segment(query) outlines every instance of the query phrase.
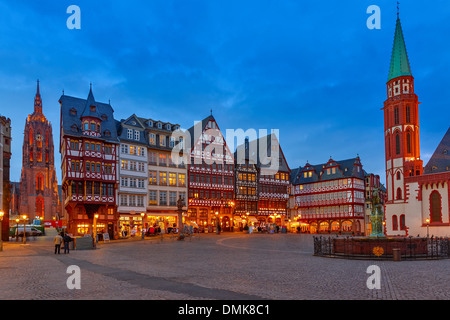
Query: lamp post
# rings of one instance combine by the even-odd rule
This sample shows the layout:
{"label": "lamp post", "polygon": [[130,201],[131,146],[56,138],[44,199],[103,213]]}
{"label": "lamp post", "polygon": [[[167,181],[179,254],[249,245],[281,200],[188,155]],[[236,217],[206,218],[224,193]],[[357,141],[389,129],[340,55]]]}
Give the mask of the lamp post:
{"label": "lamp post", "polygon": [[0,252],[3,251],[3,244],[2,231],[2,227],[4,212],[2,211],[0,211]]}
{"label": "lamp post", "polygon": [[178,219],[178,240],[184,240],[184,232],[183,234],[184,229],[182,217],[184,202],[184,201],[181,195],[180,194],[178,201],[177,200]]}
{"label": "lamp post", "polygon": [[216,226],[217,224],[216,234],[219,235],[220,233],[219,226],[220,228],[219,216],[219,212],[217,211],[215,212],[216,218]]}
{"label": "lamp post", "polygon": [[142,220],[141,235],[143,241],[145,238],[145,233],[144,228],[145,230],[144,226],[145,228],[144,222],[145,214],[143,211],[141,214]]}
{"label": "lamp post", "polygon": [[94,215],[93,226],[93,236],[94,234],[93,240],[94,244],[94,248],[96,248],[97,236],[97,220],[99,216],[100,215],[96,214]]}
{"label": "lamp post", "polygon": [[427,227],[427,238],[429,238],[429,227],[430,219],[428,218],[426,219]]}
{"label": "lamp post", "polygon": [[23,240],[23,244],[26,244],[26,223],[27,215],[23,215],[22,217],[24,221],[24,227]]}
{"label": "lamp post", "polygon": [[19,232],[18,230],[20,219],[18,218],[15,219],[16,223],[16,236],[15,234],[16,238],[16,242],[18,242],[18,236]]}

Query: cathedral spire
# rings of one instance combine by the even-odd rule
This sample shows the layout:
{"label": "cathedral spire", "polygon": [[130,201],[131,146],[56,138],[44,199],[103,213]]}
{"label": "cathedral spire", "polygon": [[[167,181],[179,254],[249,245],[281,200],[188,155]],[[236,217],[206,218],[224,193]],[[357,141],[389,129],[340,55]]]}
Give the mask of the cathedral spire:
{"label": "cathedral spire", "polygon": [[408,57],[399,15],[397,11],[397,17],[395,34],[390,65],[388,80],[388,82],[393,79],[400,76],[412,76]]}
{"label": "cathedral spire", "polygon": [[34,113],[38,113],[42,114],[42,101],[41,97],[40,92],[39,80],[37,80],[37,90],[34,101]]}

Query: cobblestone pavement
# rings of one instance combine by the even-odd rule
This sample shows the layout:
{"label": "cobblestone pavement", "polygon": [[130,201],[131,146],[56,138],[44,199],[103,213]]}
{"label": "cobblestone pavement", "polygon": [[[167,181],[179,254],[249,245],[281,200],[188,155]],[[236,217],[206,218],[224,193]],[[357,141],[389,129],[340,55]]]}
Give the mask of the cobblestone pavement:
{"label": "cobblestone pavement", "polygon": [[[51,239],[46,238],[30,241],[25,245],[17,243],[5,243],[4,251],[0,253],[0,299],[49,299],[168,300],[257,300],[270,299],[274,300],[319,299],[346,300],[449,299],[450,260],[414,261],[368,261],[321,258],[312,256],[313,242],[311,235],[285,234],[231,234],[207,234],[183,241],[177,241],[171,238],[122,241],[99,244],[97,250],[72,250],[69,255],[54,255]],[[81,271],[81,290],[69,290],[65,282],[71,276],[66,269],[72,265],[79,266]],[[381,288],[369,290],[366,283],[371,274],[367,273],[367,267],[375,265],[381,268]]]}

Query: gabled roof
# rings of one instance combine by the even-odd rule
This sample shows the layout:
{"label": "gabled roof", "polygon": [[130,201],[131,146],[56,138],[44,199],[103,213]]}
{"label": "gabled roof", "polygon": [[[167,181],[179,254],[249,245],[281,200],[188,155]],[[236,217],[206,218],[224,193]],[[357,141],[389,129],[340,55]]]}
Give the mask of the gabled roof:
{"label": "gabled roof", "polygon": [[[280,163],[276,163],[277,171],[285,172],[289,172],[291,171],[284,156],[283,152],[279,143],[278,137],[273,133],[257,139],[250,141],[246,143],[240,145],[236,148],[235,157],[237,163],[240,164],[240,162],[244,154],[246,161],[250,159],[257,164],[258,168],[273,171],[272,168],[274,168],[269,161],[269,158],[272,157],[272,143],[275,142],[279,145],[279,152],[278,159],[282,159],[280,167]],[[265,150],[261,149],[265,147]],[[243,152],[245,147],[245,153]]]}
{"label": "gabled roof", "polygon": [[388,77],[388,81],[400,76],[412,76],[408,57],[405,43],[404,39],[401,25],[399,17],[397,17],[396,27],[391,59],[389,73]]}
{"label": "gabled roof", "polygon": [[122,124],[124,124],[128,126],[133,126],[138,128],[145,129],[145,126],[141,119],[134,114],[129,117],[130,118],[124,119],[123,119],[119,122]]}
{"label": "gabled roof", "polygon": [[[127,119],[123,119],[120,121],[115,120],[117,131],[117,135],[120,141],[125,141],[142,144],[148,145],[147,132],[145,131],[145,127],[142,122],[140,118],[139,118],[134,114]],[[139,140],[134,140],[134,134],[132,139],[128,139],[128,129],[140,131]]]}
{"label": "gabled roof", "polygon": [[441,141],[430,159],[427,164],[424,168],[423,173],[426,174],[433,174],[443,172],[448,172],[450,168],[450,126],[449,128]]}
{"label": "gabled roof", "polygon": [[[191,141],[190,147],[191,145],[191,151],[194,147],[196,142],[200,137],[209,121],[211,120],[215,121],[215,118],[211,115],[204,119],[200,122],[196,123],[194,126],[190,127],[187,131],[189,132]],[[197,130],[194,129],[197,127]]]}

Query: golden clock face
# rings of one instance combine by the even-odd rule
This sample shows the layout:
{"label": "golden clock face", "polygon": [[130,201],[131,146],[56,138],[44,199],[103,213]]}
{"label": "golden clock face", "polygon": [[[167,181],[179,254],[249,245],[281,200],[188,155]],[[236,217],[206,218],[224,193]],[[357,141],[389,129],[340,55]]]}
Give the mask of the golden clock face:
{"label": "golden clock face", "polygon": [[42,135],[38,134],[36,137],[37,142],[38,141],[42,141],[43,139]]}

